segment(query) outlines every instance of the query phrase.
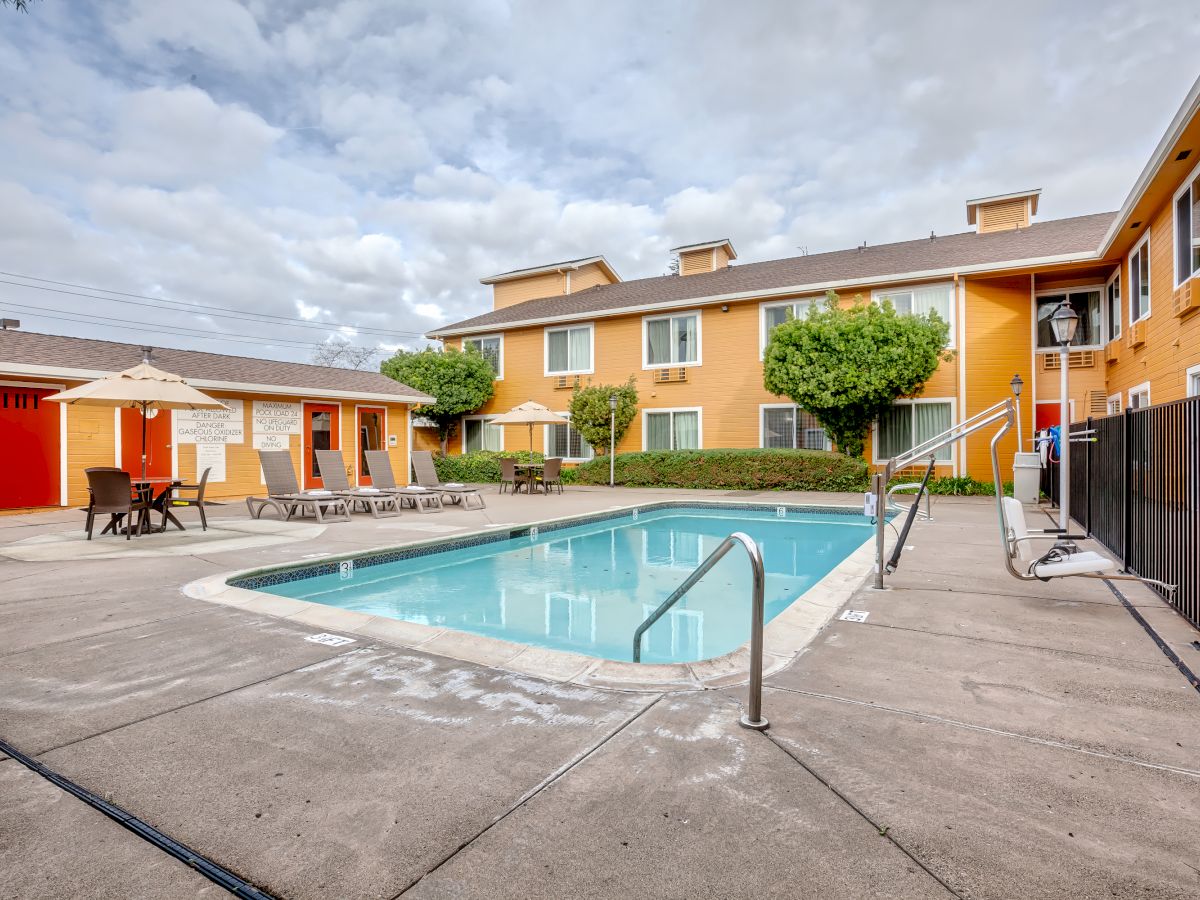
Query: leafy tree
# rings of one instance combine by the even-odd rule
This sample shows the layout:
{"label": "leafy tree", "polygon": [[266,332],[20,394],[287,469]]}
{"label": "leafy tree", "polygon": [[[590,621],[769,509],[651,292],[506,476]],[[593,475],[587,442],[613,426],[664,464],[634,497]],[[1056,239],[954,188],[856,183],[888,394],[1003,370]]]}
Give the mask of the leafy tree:
{"label": "leafy tree", "polygon": [[465,351],[448,348],[444,351],[427,347],[420,351],[400,351],[381,363],[380,371],[390,377],[436,398],[436,403],[415,407],[413,412],[433,421],[438,429],[441,455],[446,456],[449,439],[456,433],[460,416],[476,411],[491,398],[494,388],[494,375],[490,362],[476,348]]}
{"label": "leafy tree", "polygon": [[363,347],[338,338],[314,346],[311,358],[314,365],[360,370],[369,365],[380,352],[377,347]]}
{"label": "leafy tree", "polygon": [[844,454],[857,457],[863,453],[865,436],[871,424],[898,399],[917,394],[942,360],[952,355],[945,350],[950,326],[933,312],[923,316],[897,313],[890,302],[870,303],[857,296],[852,306],[840,307],[836,293],[829,291],[823,308],[815,305],[809,315],[783,323],[772,330],[764,355],[764,387],[774,394],[786,396],[817,419]]}
{"label": "leafy tree", "polygon": [[7,6],[12,5],[16,10],[28,13],[28,4],[29,0],[0,0],[0,5]]}
{"label": "leafy tree", "polygon": [[616,394],[618,401],[615,418],[615,442],[619,443],[637,413],[638,399],[635,378],[632,374],[624,385],[591,385],[584,387],[576,385],[569,406],[572,425],[593,448],[597,454],[607,454],[610,444],[610,415],[609,396]]}

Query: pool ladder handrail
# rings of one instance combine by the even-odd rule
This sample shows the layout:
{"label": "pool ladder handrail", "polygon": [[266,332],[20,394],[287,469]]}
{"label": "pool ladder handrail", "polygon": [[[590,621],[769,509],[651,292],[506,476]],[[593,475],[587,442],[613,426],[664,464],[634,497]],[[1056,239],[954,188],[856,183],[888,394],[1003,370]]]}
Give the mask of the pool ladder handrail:
{"label": "pool ladder handrail", "polygon": [[769,724],[762,714],[763,638],[765,607],[765,572],[760,549],[753,539],[741,532],[734,532],[727,537],[709,556],[698,565],[681,585],[641,623],[635,632],[633,640],[633,659],[635,663],[641,662],[641,643],[643,634],[652,626],[735,546],[740,544],[748,554],[752,571],[752,588],[749,697],[747,713],[741,716],[740,725],[755,730],[765,730]]}

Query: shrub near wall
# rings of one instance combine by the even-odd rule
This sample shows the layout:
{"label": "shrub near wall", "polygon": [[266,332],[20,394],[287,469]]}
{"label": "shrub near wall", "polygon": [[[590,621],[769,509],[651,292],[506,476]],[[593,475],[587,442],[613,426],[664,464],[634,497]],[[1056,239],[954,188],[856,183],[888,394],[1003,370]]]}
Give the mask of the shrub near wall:
{"label": "shrub near wall", "polygon": [[[685,451],[658,451],[618,454],[615,459],[615,482],[620,485],[636,487],[704,488],[740,490],[864,491],[868,485],[868,466],[860,459],[853,459],[838,453],[806,450],[716,449]],[[574,482],[580,484],[607,484],[609,477],[609,457],[599,457],[576,468]]]}
{"label": "shrub near wall", "polygon": [[434,455],[434,466],[440,481],[444,483],[463,483],[467,484],[494,483],[500,481],[500,459],[512,457],[523,463],[533,462],[538,463],[543,462],[543,454],[526,451],[478,451],[462,455],[442,457]]}

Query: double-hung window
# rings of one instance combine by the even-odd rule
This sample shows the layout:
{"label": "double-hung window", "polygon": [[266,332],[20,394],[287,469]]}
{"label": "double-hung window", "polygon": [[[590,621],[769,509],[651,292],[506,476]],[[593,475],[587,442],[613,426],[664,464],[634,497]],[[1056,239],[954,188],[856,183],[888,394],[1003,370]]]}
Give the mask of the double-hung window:
{"label": "double-hung window", "polygon": [[489,417],[479,416],[464,417],[462,432],[462,452],[467,453],[484,450],[493,451],[503,451],[503,426],[492,424]]}
{"label": "double-hung window", "polygon": [[701,329],[699,311],[674,315],[643,318],[644,368],[695,365],[701,363]]}
{"label": "double-hung window", "polygon": [[1106,297],[1109,333],[1109,340],[1115,340],[1120,337],[1122,329],[1121,280],[1121,274],[1119,268],[1106,286]]}
{"label": "double-hung window", "polygon": [[549,328],[545,329],[545,375],[574,374],[590,374],[593,370],[593,325],[589,323],[584,325]]}
{"label": "double-hung window", "polygon": [[[951,402],[947,400],[917,400],[913,401],[898,401],[881,415],[878,420],[874,454],[878,463],[894,458],[943,433],[951,427],[953,415]],[[945,446],[934,453],[938,460],[950,461],[952,457],[951,447]]]}
{"label": "double-hung window", "polygon": [[697,409],[680,409],[678,410],[648,410],[644,412],[643,442],[645,450],[677,450],[701,448],[701,411]]}
{"label": "double-hung window", "polygon": [[806,317],[815,306],[818,301],[811,299],[793,301],[766,303],[761,305],[760,346],[760,355],[764,351],[772,331],[778,326],[788,321]]}
{"label": "double-hung window", "polygon": [[799,449],[832,450],[832,442],[827,434],[815,418],[795,405],[763,405],[761,409],[761,447],[769,449]]}
{"label": "double-hung window", "polygon": [[1181,285],[1189,278],[1200,274],[1200,167],[1191,175],[1175,199],[1175,285]]}
{"label": "double-hung window", "polygon": [[[568,423],[566,424],[552,424],[546,426],[545,444],[547,457],[559,457],[573,461],[582,461],[592,459],[594,455],[592,447],[585,441],[580,433]],[[559,413],[566,418],[567,414]]]}
{"label": "double-hung window", "polygon": [[1129,257],[1129,322],[1133,324],[1148,316],[1151,312],[1149,241],[1150,235],[1148,231]]}
{"label": "double-hung window", "polygon": [[949,325],[949,346],[953,346],[955,325],[954,312],[954,286],[952,282],[941,283],[876,291],[873,296],[876,302],[890,301],[897,313],[908,315],[926,315],[934,312],[941,320]]}
{"label": "double-hung window", "polygon": [[1150,394],[1150,382],[1145,382],[1130,389],[1129,394],[1129,401],[1128,405],[1130,409],[1140,409],[1151,405]]}
{"label": "double-hung window", "polygon": [[1200,365],[1196,365],[1186,370],[1186,396],[1191,397],[1200,397]]}
{"label": "double-hung window", "polygon": [[1079,318],[1071,347],[1099,348],[1101,344],[1101,298],[1102,292],[1100,288],[1075,289],[1065,293],[1041,294],[1037,295],[1037,332],[1039,349],[1055,349],[1059,346],[1054,337],[1051,320],[1056,309],[1066,300]]}
{"label": "double-hung window", "polygon": [[462,344],[464,351],[473,349],[481,353],[490,363],[497,380],[503,380],[503,344],[502,335],[489,335],[475,338],[464,338]]}

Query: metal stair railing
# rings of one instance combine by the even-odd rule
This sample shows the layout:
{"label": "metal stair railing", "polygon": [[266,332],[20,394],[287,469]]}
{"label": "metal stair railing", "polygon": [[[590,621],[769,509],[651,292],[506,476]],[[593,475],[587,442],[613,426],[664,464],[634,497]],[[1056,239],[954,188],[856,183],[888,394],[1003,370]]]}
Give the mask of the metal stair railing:
{"label": "metal stair railing", "polygon": [[879,590],[884,589],[884,576],[888,566],[886,559],[886,514],[888,503],[887,485],[894,471],[910,466],[919,459],[926,458],[934,462],[938,451],[955,443],[982,429],[1003,421],[1010,427],[1015,418],[1015,406],[1012,398],[1007,398],[954,425],[940,434],[923,442],[910,450],[888,461],[883,471],[875,473],[872,478],[872,490],[874,494],[877,514],[875,518],[876,536],[876,559],[873,586]]}
{"label": "metal stair railing", "polygon": [[741,532],[734,532],[727,537],[709,556],[698,565],[681,585],[638,626],[633,637],[633,662],[641,662],[641,644],[644,633],[652,626],[735,546],[740,544],[748,554],[752,570],[752,588],[749,695],[747,713],[740,717],[740,725],[755,730],[765,730],[770,723],[762,716],[763,640],[765,605],[765,572],[760,550],[752,538]]}

